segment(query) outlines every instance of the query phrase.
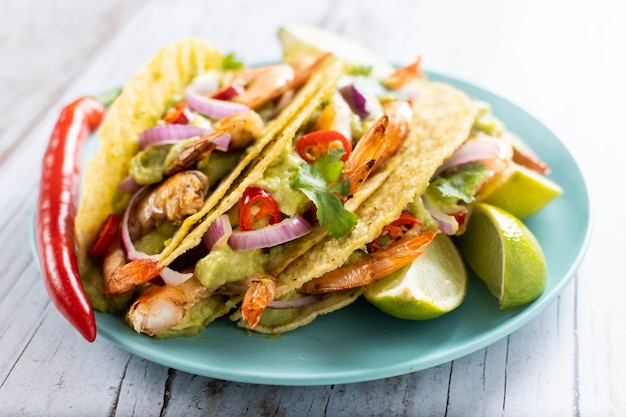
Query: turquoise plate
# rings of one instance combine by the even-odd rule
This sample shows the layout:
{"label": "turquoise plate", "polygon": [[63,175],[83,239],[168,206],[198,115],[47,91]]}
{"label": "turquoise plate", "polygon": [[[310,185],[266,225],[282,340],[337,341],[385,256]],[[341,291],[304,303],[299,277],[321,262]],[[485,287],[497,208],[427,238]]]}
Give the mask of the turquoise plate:
{"label": "turquoise plate", "polygon": [[[549,266],[549,276],[544,294],[532,304],[512,311],[500,312],[496,300],[475,276],[471,276],[466,299],[458,309],[438,319],[419,322],[400,320],[386,315],[362,300],[340,311],[320,317],[311,324],[295,331],[276,337],[246,333],[224,318],[212,324],[197,337],[166,340],[157,340],[135,333],[116,317],[95,313],[99,336],[138,356],[162,365],[202,376],[240,382],[285,385],[317,385],[360,382],[406,374],[438,365],[474,352],[495,342],[515,331],[536,316],[554,301],[575,275],[589,241],[590,231],[590,207],[587,189],[581,171],[570,153],[554,134],[528,113],[506,100],[474,85],[437,74],[430,74],[430,79],[447,82],[463,90],[473,97],[490,103],[496,116],[503,120],[509,129],[524,138],[552,167],[551,177],[566,191],[546,209],[526,222],[542,244]],[[86,156],[95,152],[95,147],[86,147]]]}

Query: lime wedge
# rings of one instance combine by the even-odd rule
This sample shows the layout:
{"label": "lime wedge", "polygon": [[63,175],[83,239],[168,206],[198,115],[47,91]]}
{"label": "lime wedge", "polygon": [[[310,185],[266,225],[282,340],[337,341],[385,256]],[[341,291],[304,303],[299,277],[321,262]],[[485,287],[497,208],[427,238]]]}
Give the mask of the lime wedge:
{"label": "lime wedge", "polygon": [[547,280],[547,264],[540,244],[530,230],[517,218],[504,210],[488,204],[477,203],[472,210],[465,233],[457,238],[459,247],[463,256],[472,269],[486,284],[493,295],[498,298],[501,311],[532,302],[542,294]]}
{"label": "lime wedge", "polygon": [[513,164],[500,173],[490,182],[483,187],[477,200],[502,208],[520,219],[528,218],[540,211],[554,199],[563,193],[562,188],[546,176],[517,164]]}
{"label": "lime wedge", "polygon": [[385,78],[394,70],[393,66],[373,53],[363,46],[345,38],[338,34],[318,27],[292,25],[283,27],[279,31],[278,36],[282,46],[285,61],[289,62],[300,55],[318,56],[325,52],[331,52],[351,66],[366,67],[372,67],[371,75],[376,78]]}
{"label": "lime wedge", "polygon": [[399,318],[413,320],[423,320],[438,317],[458,307],[466,296],[467,274],[462,258],[449,237],[440,233],[427,247],[424,253],[411,264],[369,286],[364,294],[367,300],[384,312]]}

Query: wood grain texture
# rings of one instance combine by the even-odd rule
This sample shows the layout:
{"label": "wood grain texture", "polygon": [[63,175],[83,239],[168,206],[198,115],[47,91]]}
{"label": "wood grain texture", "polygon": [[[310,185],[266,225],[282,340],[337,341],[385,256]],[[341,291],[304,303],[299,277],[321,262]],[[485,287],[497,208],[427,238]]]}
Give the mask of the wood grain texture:
{"label": "wood grain texture", "polygon": [[[0,18],[0,229],[0,416],[180,416],[355,416],[625,416],[626,408],[626,303],[622,302],[626,289],[626,250],[619,212],[626,204],[620,168],[626,154],[623,124],[626,58],[622,52],[626,35],[626,5],[618,0],[592,2],[538,1],[511,3],[492,0],[461,2],[323,0],[306,5],[281,0],[228,2],[193,0],[112,1],[104,2],[25,0],[4,3]],[[592,196],[595,228],[593,242],[577,276],[558,299],[534,320],[504,339],[455,361],[403,376],[362,383],[306,387],[265,386],[216,380],[170,369],[139,358],[101,339],[89,345],[61,318],[48,299],[30,251],[32,211],[36,196],[41,155],[61,104],[78,95],[99,92],[124,83],[157,49],[175,38],[201,34],[249,62],[272,60],[281,54],[275,35],[278,27],[284,23],[311,24],[330,28],[366,45],[392,62],[406,62],[421,53],[428,68],[466,79],[511,99],[537,116],[561,137],[584,169]]]}

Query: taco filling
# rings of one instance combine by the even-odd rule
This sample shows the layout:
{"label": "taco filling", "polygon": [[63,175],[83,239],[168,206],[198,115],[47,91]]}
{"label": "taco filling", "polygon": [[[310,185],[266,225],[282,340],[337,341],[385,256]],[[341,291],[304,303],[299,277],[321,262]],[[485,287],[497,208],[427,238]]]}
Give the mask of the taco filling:
{"label": "taco filling", "polygon": [[[215,319],[230,312],[237,325],[263,333],[280,333],[292,330],[356,300],[369,285],[413,262],[439,233],[461,234],[481,189],[512,164],[521,163],[544,174],[549,167],[520,144],[506,139],[511,136],[492,116],[488,107],[446,84],[429,82],[420,70],[420,60],[380,78],[365,68],[351,66],[328,53],[264,67],[244,68],[200,40],[184,41],[167,48],[127,86],[114,105],[100,133],[103,146],[87,169],[77,225],[81,274],[95,308],[120,314],[138,332],[161,338],[195,335]],[[161,80],[172,58],[186,62],[170,70],[175,80]],[[161,91],[159,99],[142,102],[148,91]]]}

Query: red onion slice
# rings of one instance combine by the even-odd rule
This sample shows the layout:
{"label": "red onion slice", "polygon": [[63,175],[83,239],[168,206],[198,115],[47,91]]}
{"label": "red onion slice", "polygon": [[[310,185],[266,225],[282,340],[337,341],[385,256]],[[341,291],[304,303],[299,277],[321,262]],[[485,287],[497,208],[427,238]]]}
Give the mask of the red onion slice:
{"label": "red onion slice", "polygon": [[260,229],[240,232],[233,232],[228,241],[232,249],[241,251],[272,247],[289,241],[294,240],[307,234],[312,230],[312,225],[299,214],[275,224]]}
{"label": "red onion slice", "polygon": [[344,99],[348,104],[354,113],[356,113],[362,120],[368,117],[370,113],[367,108],[367,103],[368,101],[365,95],[353,84],[350,84],[339,89],[340,93]]}
{"label": "red onion slice", "polygon": [[230,220],[228,215],[221,215],[216,221],[212,223],[203,237],[203,241],[205,245],[209,251],[216,245],[228,240],[232,233],[232,228]]}
{"label": "red onion slice", "polygon": [[512,152],[510,145],[499,139],[486,137],[481,139],[468,141],[462,144],[449,158],[445,160],[441,167],[436,171],[435,175],[448,170],[470,162],[482,161],[486,161],[494,159],[509,159]]}
{"label": "red onion slice", "polygon": [[230,145],[231,139],[231,134],[229,133],[225,133],[213,139],[213,142],[217,145],[215,149],[225,152],[228,151]]}
{"label": "red onion slice", "polygon": [[233,114],[243,112],[250,110],[247,106],[239,103],[209,98],[203,95],[203,92],[199,91],[193,83],[185,91],[185,98],[189,107],[193,110],[213,119],[222,119]]}
{"label": "red onion slice", "polygon": [[[124,213],[122,223],[121,233],[122,245],[126,254],[127,258],[131,261],[138,259],[149,258],[157,260],[159,256],[153,255],[149,255],[136,249],[130,237],[129,226],[128,226],[130,214],[132,211],[135,205],[148,187],[142,187],[133,195]],[[167,285],[176,285],[189,279],[194,274],[190,273],[182,273],[175,271],[167,267],[161,272],[160,276]]]}
{"label": "red onion slice", "polygon": [[123,192],[128,194],[133,195],[142,187],[138,184],[132,176],[128,176],[120,182],[117,187],[117,189]]}
{"label": "red onion slice", "polygon": [[130,214],[138,201],[147,189],[148,187],[144,186],[137,191],[132,197],[124,213],[122,221],[121,234],[122,245],[128,259],[131,261],[144,258],[150,258],[151,256],[136,249],[131,239],[129,229],[129,220]]}
{"label": "red onion slice", "polygon": [[212,132],[213,130],[192,125],[174,124],[166,124],[164,125],[160,125],[149,128],[142,132],[139,137],[139,145],[142,150],[148,146],[153,144],[164,143],[174,143],[186,139],[204,136]]}
{"label": "red onion slice", "polygon": [[193,276],[193,273],[182,273],[174,270],[170,268],[166,267],[162,272],[161,270],[160,276],[167,285],[177,285],[187,280]]}
{"label": "red onion slice", "polygon": [[458,223],[454,217],[445,213],[434,205],[430,201],[426,196],[422,196],[422,200],[426,209],[429,213],[438,223],[439,228],[442,233],[452,236],[457,232],[459,227]]}

